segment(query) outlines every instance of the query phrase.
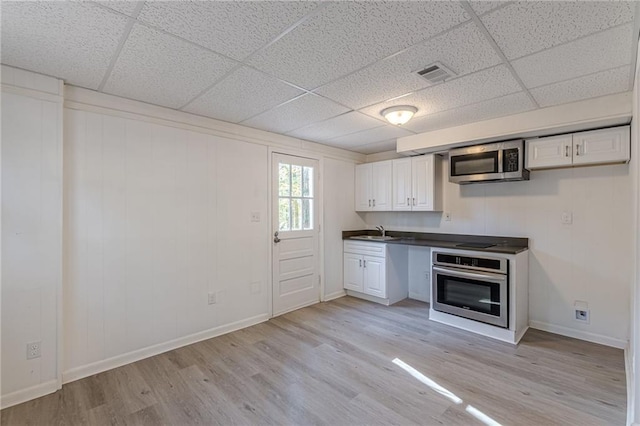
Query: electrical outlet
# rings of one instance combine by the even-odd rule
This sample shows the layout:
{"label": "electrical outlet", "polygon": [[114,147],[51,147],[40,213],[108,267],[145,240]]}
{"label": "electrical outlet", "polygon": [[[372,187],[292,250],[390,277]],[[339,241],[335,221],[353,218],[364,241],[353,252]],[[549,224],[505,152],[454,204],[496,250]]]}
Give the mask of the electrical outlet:
{"label": "electrical outlet", "polygon": [[254,212],[256,211],[252,212],[251,213],[251,222],[260,222],[260,212]]}
{"label": "electrical outlet", "polygon": [[216,293],[214,292],[209,292],[208,295],[208,303],[209,305],[214,304],[216,304],[217,300]]}
{"label": "electrical outlet", "polygon": [[590,315],[589,314],[589,310],[585,310],[577,309],[575,311],[575,319],[582,322],[589,323],[589,319]]}
{"label": "electrical outlet", "polygon": [[443,217],[444,215],[444,220],[448,222],[449,221],[451,221],[451,213],[447,211],[448,212],[444,212]]}
{"label": "electrical outlet", "polygon": [[572,212],[568,211],[564,211],[563,213],[562,211],[561,220],[562,224],[564,224],[568,225],[572,224]]}
{"label": "electrical outlet", "polygon": [[38,342],[32,342],[27,344],[27,352],[26,357],[28,360],[31,359],[39,358],[41,355],[41,341],[36,341]]}

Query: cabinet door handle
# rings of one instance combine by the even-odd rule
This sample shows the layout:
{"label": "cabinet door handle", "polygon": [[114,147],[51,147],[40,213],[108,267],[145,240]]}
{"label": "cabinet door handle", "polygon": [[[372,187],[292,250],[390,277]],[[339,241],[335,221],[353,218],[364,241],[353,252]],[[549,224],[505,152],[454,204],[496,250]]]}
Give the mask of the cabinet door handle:
{"label": "cabinet door handle", "polygon": [[375,207],[375,199],[373,199],[373,207]]}
{"label": "cabinet door handle", "polygon": [[368,200],[369,203],[369,207],[371,207],[371,199]]}
{"label": "cabinet door handle", "polygon": [[566,145],[565,148],[565,157],[569,157],[569,145]]}
{"label": "cabinet door handle", "polygon": [[578,144],[576,144],[576,156],[579,156],[580,154],[580,145]]}
{"label": "cabinet door handle", "polygon": [[362,267],[362,259],[359,259],[359,267]]}
{"label": "cabinet door handle", "polygon": [[407,205],[410,206],[411,205],[410,200],[409,196],[408,198],[407,196]]}
{"label": "cabinet door handle", "polygon": [[415,198],[413,198],[413,206],[417,205],[416,204]]}
{"label": "cabinet door handle", "polygon": [[366,268],[366,260],[362,261],[364,262],[364,268]]}

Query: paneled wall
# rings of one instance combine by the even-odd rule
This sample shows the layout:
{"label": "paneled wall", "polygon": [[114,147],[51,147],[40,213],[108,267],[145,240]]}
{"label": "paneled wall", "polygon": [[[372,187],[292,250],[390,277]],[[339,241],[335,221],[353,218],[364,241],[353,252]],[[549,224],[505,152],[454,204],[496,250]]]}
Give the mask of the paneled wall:
{"label": "paneled wall", "polygon": [[[1,348],[2,372],[1,389],[3,406],[55,391],[58,386],[58,329],[59,297],[62,280],[62,99],[59,95],[62,85],[58,80],[26,72],[14,73],[12,69],[3,67],[1,156],[2,183],[1,204],[2,250],[1,323],[2,343]],[[27,343],[41,342],[41,356],[27,361]]]}
{"label": "paneled wall", "polygon": [[355,170],[353,162],[337,160],[328,158],[323,163],[322,179],[324,191],[323,195],[324,201],[323,205],[324,213],[324,251],[325,273],[324,282],[325,299],[329,300],[344,295],[343,284],[343,248],[342,231],[345,230],[366,228],[366,224],[360,215],[354,212],[354,198]]}
{"label": "paneled wall", "polygon": [[[269,256],[267,147],[165,126],[89,112],[65,109],[65,264],[67,277],[64,288],[65,312],[65,336],[64,381],[70,380],[183,344],[185,339],[202,338],[268,318],[270,290],[268,286]],[[251,222],[251,212],[260,212],[262,222]],[[216,304],[207,304],[210,291],[216,294]],[[251,291],[251,283],[259,283],[258,291]]]}
{"label": "paneled wall", "polygon": [[[448,233],[528,237],[530,241],[529,269],[530,315],[532,326],[620,347],[625,347],[629,336],[629,309],[632,236],[635,228],[632,218],[632,181],[628,165],[610,165],[531,172],[531,181],[470,185],[462,186],[448,183],[443,169],[445,209],[451,213],[451,222],[444,221],[441,213],[365,213],[365,219],[369,227],[382,224],[389,229]],[[574,320],[574,304],[576,300],[587,302],[591,313],[590,325]],[[563,211],[572,212],[574,222],[570,225],[560,223]]]}

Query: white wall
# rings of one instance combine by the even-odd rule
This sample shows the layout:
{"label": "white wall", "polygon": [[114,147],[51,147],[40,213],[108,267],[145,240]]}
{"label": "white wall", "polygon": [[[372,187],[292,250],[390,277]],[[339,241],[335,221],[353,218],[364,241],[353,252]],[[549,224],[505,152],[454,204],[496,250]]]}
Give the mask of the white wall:
{"label": "white wall", "polygon": [[[59,297],[62,280],[62,143],[61,135],[62,113],[61,82],[55,79],[2,67],[2,133],[1,137],[2,165],[2,285],[1,289],[2,311],[2,380],[1,385],[2,407],[55,391],[59,386],[58,355],[58,321]],[[41,357],[30,360],[26,359],[26,344],[41,341]]]}
{"label": "white wall", "polygon": [[[534,327],[615,346],[626,347],[629,336],[629,308],[632,235],[632,180],[629,173],[629,164],[539,171],[532,172],[530,181],[472,185],[462,186],[448,183],[443,169],[445,209],[451,212],[452,221],[444,222],[441,213],[366,213],[365,219],[369,227],[382,224],[390,230],[526,237],[530,238],[530,320]],[[591,311],[591,322],[587,325],[575,321],[573,304],[577,300],[587,302]],[[562,211],[572,211],[574,224],[564,226],[561,222]]]}
{"label": "white wall", "polygon": [[324,252],[325,266],[324,289],[324,299],[329,300],[346,294],[343,289],[343,242],[341,233],[343,230],[362,229],[367,226],[361,216],[355,213],[354,199],[355,169],[353,162],[326,158],[323,163],[323,177],[324,191],[323,195],[324,233]]}
{"label": "white wall", "polygon": [[[240,322],[265,320],[269,312],[268,273],[269,269],[267,147],[159,125],[88,112],[66,109],[65,114],[65,226],[67,278],[64,289],[65,311],[65,381],[85,375],[94,368],[86,368],[95,362],[100,369],[122,362],[117,357],[197,333]],[[207,299],[208,292],[217,293],[217,304],[209,305]],[[263,221],[251,222],[251,212],[259,212]],[[251,293],[250,284],[260,283],[260,292]]]}

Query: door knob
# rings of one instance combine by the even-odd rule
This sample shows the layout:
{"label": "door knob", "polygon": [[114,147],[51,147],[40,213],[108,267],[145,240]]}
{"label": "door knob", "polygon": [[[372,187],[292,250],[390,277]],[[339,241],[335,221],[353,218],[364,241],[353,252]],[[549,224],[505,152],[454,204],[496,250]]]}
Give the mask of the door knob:
{"label": "door knob", "polygon": [[277,230],[274,234],[274,243],[279,243],[281,241],[278,236],[279,234],[279,233]]}

